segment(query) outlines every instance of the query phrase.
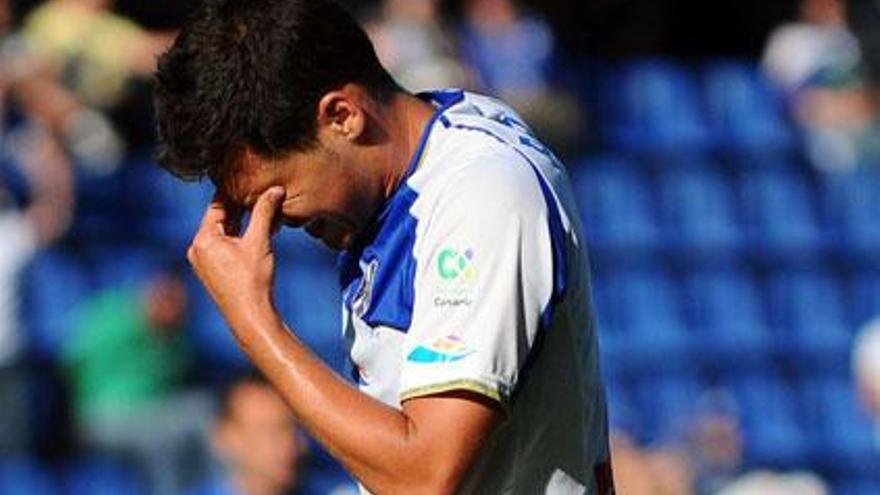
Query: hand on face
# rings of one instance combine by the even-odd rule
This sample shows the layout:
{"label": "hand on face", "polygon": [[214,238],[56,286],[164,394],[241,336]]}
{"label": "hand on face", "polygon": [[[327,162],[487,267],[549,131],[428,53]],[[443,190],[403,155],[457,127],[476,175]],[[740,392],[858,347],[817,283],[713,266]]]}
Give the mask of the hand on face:
{"label": "hand on face", "polygon": [[233,329],[238,327],[237,323],[253,318],[255,310],[273,307],[272,293],[275,265],[275,260],[271,242],[275,229],[276,215],[285,192],[279,187],[272,187],[262,193],[252,209],[249,225],[244,233],[238,237],[238,226],[240,215],[226,206],[220,198],[216,198],[208,207],[200,227],[187,253],[188,259],[202,283]]}

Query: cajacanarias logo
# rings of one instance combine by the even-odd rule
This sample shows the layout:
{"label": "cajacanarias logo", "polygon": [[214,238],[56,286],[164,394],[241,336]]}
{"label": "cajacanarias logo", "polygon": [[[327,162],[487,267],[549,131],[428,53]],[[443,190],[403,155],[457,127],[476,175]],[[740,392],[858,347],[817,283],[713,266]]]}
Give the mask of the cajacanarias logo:
{"label": "cajacanarias logo", "polygon": [[436,258],[437,275],[440,277],[435,286],[433,302],[435,307],[447,307],[470,306],[473,302],[473,294],[475,289],[478,274],[475,262],[475,253],[473,249],[466,249],[462,251],[448,247],[440,251]]}
{"label": "cajacanarias logo", "polygon": [[460,279],[467,281],[473,280],[476,276],[476,271],[472,263],[474,257],[474,253],[472,249],[467,249],[463,254],[451,248],[445,248],[440,253],[437,259],[438,272],[441,278],[448,281]]}

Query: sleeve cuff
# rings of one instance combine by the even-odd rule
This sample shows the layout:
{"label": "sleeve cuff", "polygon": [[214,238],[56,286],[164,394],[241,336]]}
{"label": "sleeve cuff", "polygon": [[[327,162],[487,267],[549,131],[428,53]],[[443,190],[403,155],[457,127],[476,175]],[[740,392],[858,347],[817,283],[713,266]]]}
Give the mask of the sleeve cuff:
{"label": "sleeve cuff", "polygon": [[498,386],[482,380],[466,378],[461,378],[429,384],[411,387],[404,389],[400,394],[400,399],[401,403],[407,400],[461,390],[475,393],[488,398],[500,404],[501,406],[506,407],[508,402],[509,394]]}

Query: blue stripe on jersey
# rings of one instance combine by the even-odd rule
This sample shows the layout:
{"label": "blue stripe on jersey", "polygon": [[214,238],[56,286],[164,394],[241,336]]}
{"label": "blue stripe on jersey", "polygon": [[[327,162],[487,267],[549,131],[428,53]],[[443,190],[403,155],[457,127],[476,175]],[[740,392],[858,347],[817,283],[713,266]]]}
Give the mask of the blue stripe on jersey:
{"label": "blue stripe on jersey", "polygon": [[371,287],[371,301],[364,314],[358,316],[371,327],[380,325],[406,331],[411,324],[415,290],[414,283],[416,264],[412,251],[415,242],[417,221],[410,213],[410,209],[419,195],[405,184],[395,195],[385,212],[381,221],[382,227],[374,241],[364,249],[360,258],[363,266],[367,266],[375,260],[378,264]]}
{"label": "blue stripe on jersey", "polygon": [[567,277],[568,262],[565,250],[566,243],[565,233],[558,205],[545,179],[535,165],[531,164],[534,172],[540,184],[543,196],[548,207],[548,219],[551,238],[551,245],[553,252],[553,267],[554,273],[553,292],[547,310],[542,316],[544,327],[549,329],[553,319],[552,308],[563,300],[567,286]]}
{"label": "blue stripe on jersey", "polygon": [[[410,214],[410,210],[419,194],[405,183],[418,167],[434,125],[446,110],[464,99],[464,91],[456,90],[418,94],[419,99],[438,102],[439,106],[426,126],[399,188],[385,205],[376,222],[356,243],[354,247],[340,256],[340,272],[344,303],[353,314],[358,298],[365,298],[367,303],[362,314],[354,314],[372,327],[381,325],[406,332],[411,324],[415,290],[414,285],[416,262],[412,254],[418,220]],[[368,281],[364,275],[371,263],[375,267]]]}

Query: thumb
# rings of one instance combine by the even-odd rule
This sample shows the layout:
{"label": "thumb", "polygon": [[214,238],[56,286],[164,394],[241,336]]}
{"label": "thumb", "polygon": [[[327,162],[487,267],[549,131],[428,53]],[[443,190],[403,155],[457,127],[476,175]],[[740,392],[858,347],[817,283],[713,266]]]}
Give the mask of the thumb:
{"label": "thumb", "polygon": [[250,221],[246,231],[243,237],[246,242],[259,242],[268,241],[272,234],[274,219],[284,194],[284,189],[278,186],[274,186],[262,193],[252,209]]}

